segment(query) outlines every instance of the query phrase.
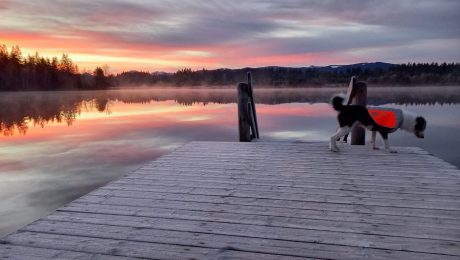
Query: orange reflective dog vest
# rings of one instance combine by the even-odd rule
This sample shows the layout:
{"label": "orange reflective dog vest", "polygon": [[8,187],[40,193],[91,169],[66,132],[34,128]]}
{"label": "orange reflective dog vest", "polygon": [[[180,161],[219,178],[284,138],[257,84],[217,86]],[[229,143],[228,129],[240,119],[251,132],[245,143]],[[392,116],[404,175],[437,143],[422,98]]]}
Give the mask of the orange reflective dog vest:
{"label": "orange reflective dog vest", "polygon": [[367,107],[368,111],[370,115],[377,124],[384,127],[392,129],[391,133],[395,131],[401,126],[402,122],[402,111],[399,109],[388,108],[380,107]]}

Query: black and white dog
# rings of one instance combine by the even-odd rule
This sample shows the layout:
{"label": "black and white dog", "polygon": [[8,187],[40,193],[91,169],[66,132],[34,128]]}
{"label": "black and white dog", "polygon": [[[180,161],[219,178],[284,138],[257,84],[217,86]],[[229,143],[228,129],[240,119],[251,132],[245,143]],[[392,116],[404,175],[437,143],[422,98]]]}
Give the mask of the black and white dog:
{"label": "black and white dog", "polygon": [[335,135],[332,136],[330,140],[330,150],[336,152],[339,150],[336,144],[336,141],[350,132],[353,127],[360,126],[372,131],[372,139],[371,141],[373,149],[379,149],[376,145],[376,133],[379,132],[382,137],[384,142],[385,150],[389,152],[397,152],[390,149],[388,141],[388,134],[395,131],[398,127],[404,130],[415,134],[419,138],[424,138],[424,131],[426,127],[426,120],[422,117],[407,111],[403,110],[398,111],[401,116],[401,121],[397,128],[390,128],[377,124],[369,113],[368,109],[364,106],[358,105],[343,105],[345,98],[339,95],[333,97],[331,102],[334,109],[339,112],[337,118],[338,119],[339,127]]}

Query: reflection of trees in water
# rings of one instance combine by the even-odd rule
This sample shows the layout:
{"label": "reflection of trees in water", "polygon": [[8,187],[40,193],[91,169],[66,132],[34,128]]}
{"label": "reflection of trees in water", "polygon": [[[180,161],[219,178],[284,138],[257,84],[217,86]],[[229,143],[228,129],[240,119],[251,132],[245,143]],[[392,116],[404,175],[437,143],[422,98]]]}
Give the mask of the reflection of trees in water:
{"label": "reflection of trees in water", "polygon": [[[179,90],[175,89],[135,90],[119,89],[121,90],[95,91],[38,92],[4,93],[0,98],[0,130],[4,136],[9,136],[16,133],[25,134],[30,125],[43,127],[47,124],[54,122],[60,123],[64,122],[70,126],[81,112],[96,111],[110,113],[110,103],[115,102],[147,104],[153,102],[172,101],[185,106],[190,106],[199,104],[204,105],[212,103],[222,104],[235,103],[236,99],[236,89],[199,89]],[[369,94],[368,103],[375,105],[391,103],[400,104],[419,104],[423,105],[446,104],[460,104],[460,88],[434,88],[424,87],[422,88],[369,88]],[[334,94],[347,89],[255,89],[256,103],[270,105],[288,103],[322,103],[329,102],[330,97]]]}
{"label": "reflection of trees in water", "polygon": [[368,103],[371,104],[378,105],[392,103],[402,105],[451,105],[460,103],[460,87],[402,87],[398,88],[368,88]]}
{"label": "reflection of trees in water", "polygon": [[[54,93],[43,93],[32,92],[28,93],[8,93],[0,98],[0,107],[3,107],[0,111],[0,130],[4,136],[10,136],[16,133],[24,135],[30,126],[39,126],[43,127],[47,124],[54,122],[61,123],[66,123],[69,127],[76,119],[77,115],[81,113],[81,109],[86,107],[90,110],[95,107],[100,111],[106,110],[108,100],[95,101],[90,99],[86,99],[81,96],[61,95]],[[94,104],[87,107],[87,103]]]}

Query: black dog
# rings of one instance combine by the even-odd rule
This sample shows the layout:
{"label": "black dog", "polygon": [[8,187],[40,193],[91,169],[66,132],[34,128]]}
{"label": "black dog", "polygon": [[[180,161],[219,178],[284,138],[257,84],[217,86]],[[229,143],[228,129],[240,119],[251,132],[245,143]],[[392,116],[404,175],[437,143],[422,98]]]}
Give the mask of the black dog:
{"label": "black dog", "polygon": [[[330,150],[336,152],[339,150],[335,142],[342,137],[348,135],[352,128],[358,126],[358,125],[372,131],[372,148],[377,149],[375,141],[376,139],[376,132],[379,132],[384,141],[385,149],[389,152],[395,152],[390,149],[388,141],[388,134],[395,131],[397,129],[381,126],[376,123],[369,113],[368,109],[366,107],[359,105],[343,105],[344,98],[338,95],[333,97],[332,101],[332,105],[335,110],[339,112],[338,116],[339,128],[334,136],[332,136],[330,140]],[[399,128],[414,133],[419,138],[424,138],[424,131],[426,127],[426,121],[424,118],[403,110],[401,110],[402,120]]]}

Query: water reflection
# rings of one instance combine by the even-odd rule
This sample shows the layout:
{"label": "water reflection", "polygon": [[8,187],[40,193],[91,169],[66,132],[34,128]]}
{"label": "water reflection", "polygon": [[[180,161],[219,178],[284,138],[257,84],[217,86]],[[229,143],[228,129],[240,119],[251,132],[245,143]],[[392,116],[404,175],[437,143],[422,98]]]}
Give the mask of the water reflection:
{"label": "water reflection", "polygon": [[[154,102],[172,100],[180,105],[189,106],[196,104],[206,105],[210,103],[219,104],[235,103],[236,97],[235,89],[147,89],[142,90],[136,89],[119,89],[121,90],[97,91],[88,91],[38,92],[4,93],[0,98],[0,131],[5,136],[10,136],[16,134],[26,134],[30,126],[43,126],[55,122],[59,123],[63,122],[70,127],[82,112],[95,111],[111,113],[110,104],[117,101],[128,104],[138,103],[143,104]],[[460,89],[456,87],[403,87],[399,88],[373,88],[369,89],[368,103],[375,105],[391,103],[400,104],[421,104],[426,105],[441,104],[456,104],[460,102]],[[342,91],[344,89],[256,89],[256,102],[260,104],[311,103],[327,103],[332,94]]]}

